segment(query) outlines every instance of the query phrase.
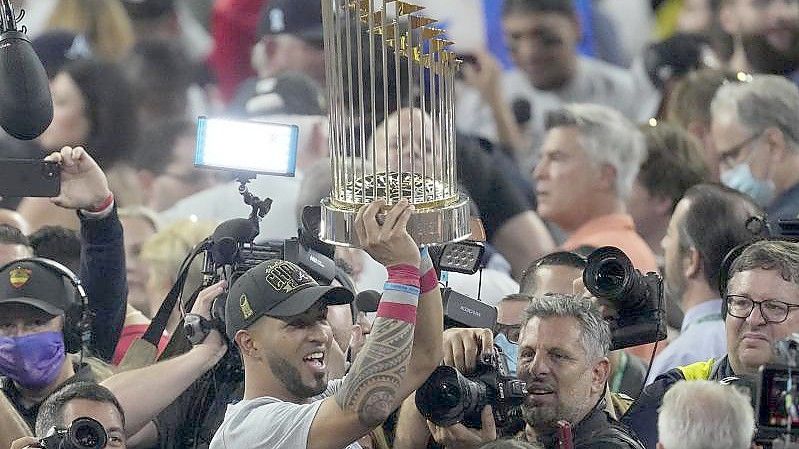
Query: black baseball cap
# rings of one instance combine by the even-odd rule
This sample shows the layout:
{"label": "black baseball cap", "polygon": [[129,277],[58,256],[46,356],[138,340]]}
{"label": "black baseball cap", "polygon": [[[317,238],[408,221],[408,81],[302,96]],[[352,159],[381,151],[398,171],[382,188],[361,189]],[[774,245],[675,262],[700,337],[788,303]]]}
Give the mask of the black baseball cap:
{"label": "black baseball cap", "polygon": [[25,304],[35,307],[53,316],[65,314],[75,300],[75,291],[70,282],[63,276],[35,262],[23,260],[18,262],[13,262],[5,266],[0,273],[0,304],[18,303]]}
{"label": "black baseball cap", "polygon": [[271,0],[262,12],[261,18],[258,29],[258,35],[262,37],[267,35],[290,34],[306,41],[322,43],[323,39],[322,10],[321,1],[317,0]]}
{"label": "black baseball cap", "polygon": [[309,274],[293,263],[281,260],[268,260],[252,268],[239,277],[230,289],[228,294],[225,313],[226,331],[231,340],[239,330],[246,329],[261,317],[266,316],[279,318],[295,316],[304,313],[320,300],[329,305],[350,304],[354,299],[353,293],[342,287],[320,286]]}

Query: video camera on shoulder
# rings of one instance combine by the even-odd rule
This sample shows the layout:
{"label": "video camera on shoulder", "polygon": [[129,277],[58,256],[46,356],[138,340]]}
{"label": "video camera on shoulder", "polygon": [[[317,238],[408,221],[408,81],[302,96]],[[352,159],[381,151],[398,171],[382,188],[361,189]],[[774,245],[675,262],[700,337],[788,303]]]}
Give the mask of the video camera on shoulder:
{"label": "video camera on shoulder", "polygon": [[415,399],[417,408],[425,418],[440,426],[450,426],[460,422],[468,427],[481,428],[481,412],[486,405],[491,405],[497,429],[504,435],[512,435],[523,428],[523,420],[520,408],[527,394],[526,383],[517,379],[509,374],[508,366],[501,348],[496,346],[491,354],[482,354],[473,373],[466,375],[459,373],[455,368],[448,366],[439,366],[418,390]]}
{"label": "video camera on shoulder", "polygon": [[618,313],[608,319],[612,337],[611,350],[616,350],[638,345],[651,343],[666,339],[665,305],[663,298],[663,279],[656,273],[643,274],[634,267],[625,253],[618,248],[609,245],[595,250],[587,257],[587,264],[583,273],[583,281],[585,286],[595,297],[609,301]]}
{"label": "video camera on shoulder", "polygon": [[[295,176],[298,138],[298,126],[247,120],[234,120],[200,117],[198,121],[195,166],[231,172],[239,184],[238,190],[245,204],[252,209],[248,218],[235,218],[221,223],[190,257],[203,254],[203,289],[220,280],[225,280],[229,288],[243,273],[264,261],[276,259],[289,261],[299,266],[321,284],[329,285],[338,274],[332,257],[333,251],[309,232],[299,229],[298,236],[280,241],[272,241],[256,244],[255,240],[260,233],[260,220],[269,213],[272,203],[270,198],[261,199],[248,190],[247,184],[258,175],[281,176]],[[224,314],[226,297],[226,292],[214,301],[211,312],[212,317],[211,324],[225,336]],[[184,323],[187,335],[204,335],[207,331],[197,319]]]}
{"label": "video camera on shoulder", "polygon": [[53,428],[49,435],[39,441],[39,445],[43,448],[50,449],[102,449],[107,445],[108,436],[103,426],[97,421],[91,418],[85,417],[75,419],[67,428]]}

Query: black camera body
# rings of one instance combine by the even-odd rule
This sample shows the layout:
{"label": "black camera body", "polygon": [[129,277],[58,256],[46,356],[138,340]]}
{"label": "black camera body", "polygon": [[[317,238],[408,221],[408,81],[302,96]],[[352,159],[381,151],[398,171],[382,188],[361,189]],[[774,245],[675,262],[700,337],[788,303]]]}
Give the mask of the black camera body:
{"label": "black camera body", "polygon": [[416,405],[421,414],[430,421],[440,426],[448,426],[461,422],[468,427],[481,428],[481,412],[486,405],[491,404],[497,428],[506,436],[522,429],[524,424],[521,414],[520,406],[527,396],[526,383],[510,375],[502,350],[496,346],[491,354],[482,354],[478,361],[475,372],[468,375],[461,374],[455,368],[447,366],[439,366],[417,391],[415,399]]}
{"label": "black camera body", "polygon": [[796,438],[799,434],[799,413],[797,409],[799,405],[799,333],[777,342],[774,348],[776,359],[776,363],[761,366],[754,396],[755,415],[757,431],[755,441],[759,443],[769,444],[774,439],[786,436]]}
{"label": "black camera body", "polygon": [[607,246],[596,249],[588,257],[583,276],[584,286],[597,298],[607,300],[615,306],[618,315],[609,318],[612,339],[611,350],[616,350],[666,339],[667,333],[662,277],[655,273],[648,273],[644,275],[634,268],[629,258],[619,248]]}
{"label": "black camera body", "polygon": [[[222,268],[222,276],[227,282],[228,287],[233,285],[240,276],[250,269],[265,261],[272,260],[283,260],[291,262],[299,266],[318,282],[323,285],[329,285],[336,276],[336,269],[335,262],[323,254],[302,244],[297,237],[278,242],[268,242],[264,244],[255,244],[251,242],[238,242],[230,243],[224,240],[213,241],[204,252],[204,264],[203,273],[205,277],[204,286],[208,286],[221,279],[217,269]],[[214,301],[211,312],[212,318],[211,322],[224,336],[225,332],[225,293]]]}
{"label": "black camera body", "polygon": [[107,434],[103,426],[97,421],[91,418],[85,417],[75,419],[67,428],[54,428],[48,436],[41,439],[39,443],[42,448],[51,449],[101,449],[106,446],[108,438]]}

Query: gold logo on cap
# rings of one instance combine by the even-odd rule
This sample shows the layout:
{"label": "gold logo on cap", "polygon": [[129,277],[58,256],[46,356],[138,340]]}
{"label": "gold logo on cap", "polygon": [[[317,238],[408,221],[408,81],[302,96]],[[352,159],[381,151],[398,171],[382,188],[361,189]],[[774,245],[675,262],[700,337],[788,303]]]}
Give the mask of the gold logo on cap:
{"label": "gold logo on cap", "polygon": [[251,317],[254,313],[246,295],[247,294],[242,294],[239,301],[240,305],[240,309],[244,318],[247,319]]}
{"label": "gold logo on cap", "polygon": [[313,285],[315,282],[312,277],[296,266],[286,261],[279,261],[266,268],[266,280],[273,289],[277,291],[281,291],[288,294],[292,293],[299,288],[308,285]]}
{"label": "gold logo on cap", "polygon": [[27,284],[31,277],[31,271],[32,270],[20,267],[17,267],[10,271],[9,278],[10,284],[15,288],[20,288]]}

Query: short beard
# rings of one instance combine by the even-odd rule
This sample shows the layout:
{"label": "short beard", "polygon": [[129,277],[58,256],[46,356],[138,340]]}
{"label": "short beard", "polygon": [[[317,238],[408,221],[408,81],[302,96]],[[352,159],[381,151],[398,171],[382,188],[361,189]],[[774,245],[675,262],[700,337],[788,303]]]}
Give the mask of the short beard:
{"label": "short beard", "polygon": [[326,374],[321,374],[316,377],[317,383],[313,386],[309,386],[302,383],[301,375],[298,369],[290,363],[290,361],[269,351],[266,355],[268,365],[274,376],[277,377],[289,393],[296,397],[306,399],[322,394],[327,388]]}
{"label": "short beard", "polygon": [[522,403],[521,407],[522,415],[525,422],[534,429],[539,432],[547,432],[552,430],[557,427],[557,422],[560,418],[559,407],[532,407]]}
{"label": "short beard", "polygon": [[799,68],[799,30],[794,34],[794,43],[787,52],[775,49],[765,36],[759,35],[745,35],[741,37],[741,41],[746,58],[750,65],[753,72],[778,75],[785,75],[790,73]]}
{"label": "short beard", "polygon": [[576,420],[578,419],[579,411],[577,406],[560,404],[550,405],[542,407],[532,407],[526,404],[522,404],[521,409],[525,423],[537,431],[543,433],[550,432],[557,427],[557,422],[561,420],[569,421],[573,426],[577,424]]}

